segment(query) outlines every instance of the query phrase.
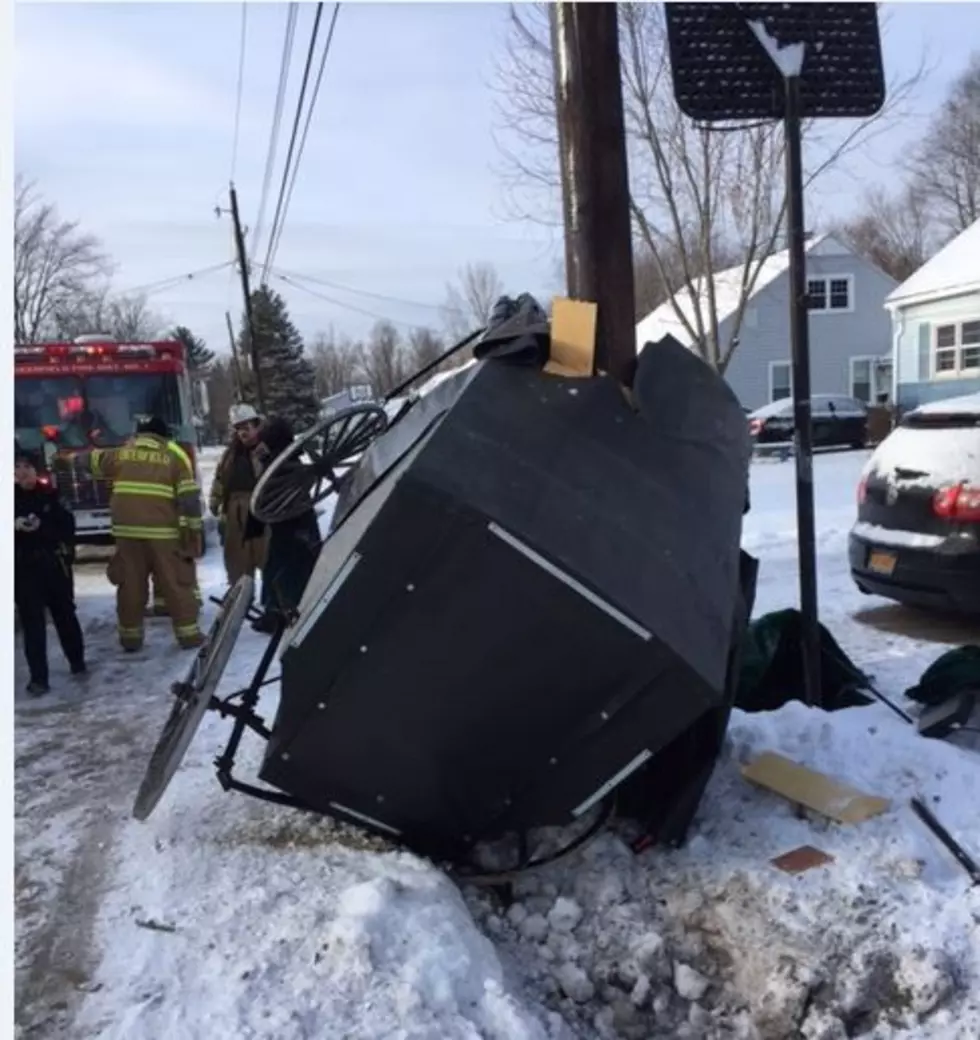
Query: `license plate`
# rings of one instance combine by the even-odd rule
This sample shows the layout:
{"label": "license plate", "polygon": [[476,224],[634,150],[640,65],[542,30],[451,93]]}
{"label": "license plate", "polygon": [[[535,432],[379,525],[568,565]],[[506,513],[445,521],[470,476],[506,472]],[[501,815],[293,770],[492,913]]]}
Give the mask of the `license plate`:
{"label": "license plate", "polygon": [[897,557],[894,553],[879,551],[872,551],[869,556],[868,563],[868,569],[873,572],[886,576],[890,576],[894,571],[897,561]]}

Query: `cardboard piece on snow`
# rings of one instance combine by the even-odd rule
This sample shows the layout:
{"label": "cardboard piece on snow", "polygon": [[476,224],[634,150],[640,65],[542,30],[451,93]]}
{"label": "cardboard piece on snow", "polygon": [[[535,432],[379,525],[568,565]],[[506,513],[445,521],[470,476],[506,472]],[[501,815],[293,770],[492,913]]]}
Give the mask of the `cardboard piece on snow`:
{"label": "cardboard piece on snow", "polygon": [[890,805],[890,800],[866,794],[821,773],[803,766],[775,753],[765,752],[740,770],[743,776],[752,783],[778,794],[790,801],[841,823],[858,823],[887,811]]}
{"label": "cardboard piece on snow", "polygon": [[548,373],[567,377],[592,378],[594,370],[597,305],[591,302],[555,297],[552,302],[552,313],[550,327],[550,357],[543,370]]}
{"label": "cardboard piece on snow", "polygon": [[798,874],[815,867],[824,865],[835,861],[833,856],[809,845],[804,845],[771,859],[771,863],[779,869],[789,874]]}

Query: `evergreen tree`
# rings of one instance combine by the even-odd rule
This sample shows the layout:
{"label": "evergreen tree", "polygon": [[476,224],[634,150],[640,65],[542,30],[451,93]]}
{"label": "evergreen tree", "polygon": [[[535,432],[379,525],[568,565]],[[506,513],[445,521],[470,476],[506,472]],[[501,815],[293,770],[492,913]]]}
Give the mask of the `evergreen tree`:
{"label": "evergreen tree", "polygon": [[182,343],[185,349],[188,367],[194,373],[203,374],[208,371],[215,358],[214,352],[208,349],[204,341],[192,333],[187,327],[177,326],[170,334],[173,339]]}
{"label": "evergreen tree", "polygon": [[[265,285],[252,292],[252,309],[255,328],[256,346],[262,380],[265,412],[269,415],[277,415],[289,420],[297,434],[312,426],[318,417],[319,406],[315,386],[315,374],[312,364],[305,357],[302,337],[289,318],[285,303],[280,295]],[[243,319],[243,331],[239,338],[239,355],[250,363],[251,355],[246,330],[247,322]],[[253,379],[246,380],[246,398],[256,405]]]}

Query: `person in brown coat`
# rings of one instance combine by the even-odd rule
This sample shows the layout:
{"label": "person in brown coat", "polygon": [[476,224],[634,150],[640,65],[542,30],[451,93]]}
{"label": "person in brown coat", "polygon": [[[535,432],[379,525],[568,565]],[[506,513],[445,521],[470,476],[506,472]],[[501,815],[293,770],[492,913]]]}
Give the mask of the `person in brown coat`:
{"label": "person in brown coat", "polygon": [[255,571],[264,569],[269,535],[263,531],[260,537],[245,539],[245,530],[251,496],[262,469],[255,452],[259,445],[260,416],[250,404],[239,404],[229,410],[234,437],[218,463],[209,496],[209,509],[218,520],[222,535],[225,568],[229,587],[245,574],[255,577]]}

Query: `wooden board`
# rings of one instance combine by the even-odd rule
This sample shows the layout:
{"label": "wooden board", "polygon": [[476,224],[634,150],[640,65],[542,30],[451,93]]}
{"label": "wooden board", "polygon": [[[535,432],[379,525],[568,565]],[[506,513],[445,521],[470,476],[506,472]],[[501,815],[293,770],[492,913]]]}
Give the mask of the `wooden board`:
{"label": "wooden board", "polygon": [[816,771],[803,766],[775,753],[765,752],[740,770],[743,776],[752,783],[778,794],[790,801],[841,823],[858,823],[887,811],[890,805],[889,800],[867,794]]}
{"label": "wooden board", "polygon": [[771,860],[772,864],[786,873],[795,874],[801,873],[812,868],[833,862],[834,857],[810,845],[804,845],[778,856]]}
{"label": "wooden board", "polygon": [[550,330],[550,358],[543,370],[548,373],[569,377],[590,378],[594,372],[596,322],[597,318],[597,305],[591,302],[555,297],[552,302],[552,312]]}

